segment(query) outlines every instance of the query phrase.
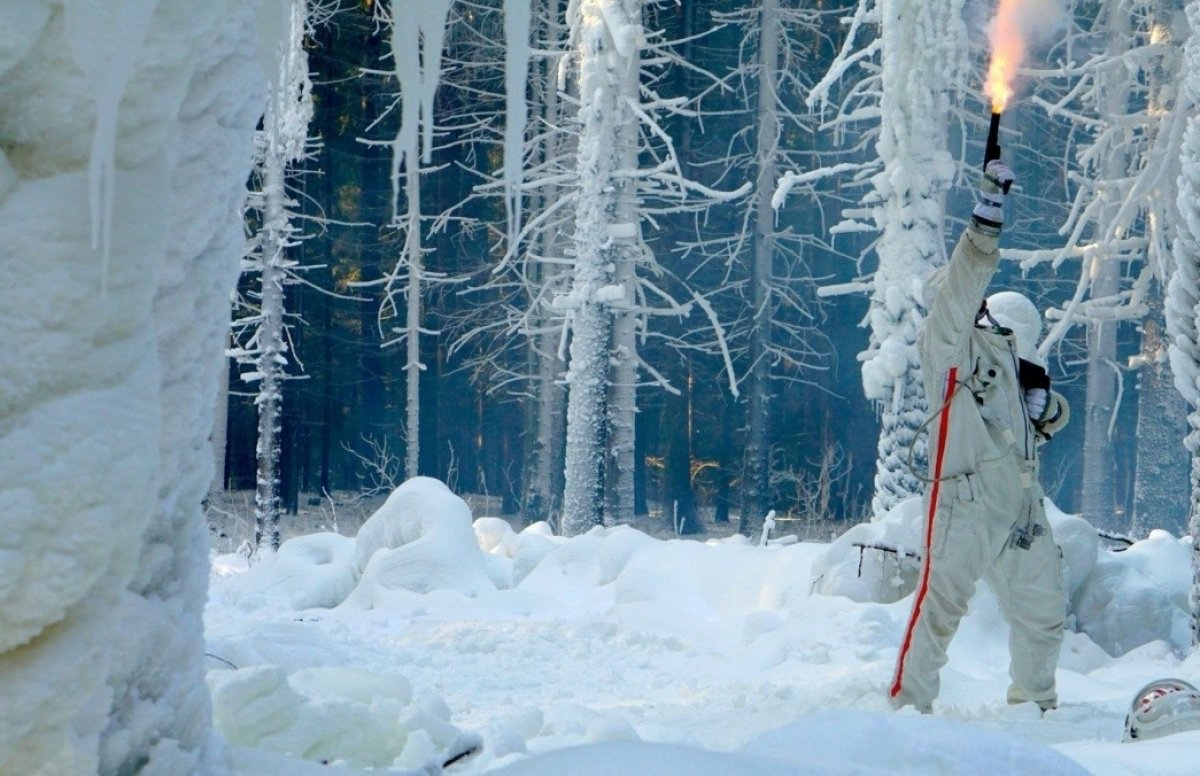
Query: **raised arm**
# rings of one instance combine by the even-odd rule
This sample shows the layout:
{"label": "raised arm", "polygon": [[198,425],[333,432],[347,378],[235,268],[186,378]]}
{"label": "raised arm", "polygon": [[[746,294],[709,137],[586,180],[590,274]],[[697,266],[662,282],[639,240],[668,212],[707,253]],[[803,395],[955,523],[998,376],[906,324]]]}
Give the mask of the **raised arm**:
{"label": "raised arm", "polygon": [[998,265],[999,256],[998,235],[983,233],[973,226],[965,230],[952,254],[949,264],[935,271],[925,283],[924,297],[928,310],[923,334],[926,346],[938,360],[951,357],[952,353],[965,344],[975,320],[987,287]]}
{"label": "raised arm", "polygon": [[1003,202],[1013,179],[1012,171],[1002,162],[994,160],[989,163],[980,186],[979,201],[972,214],[970,225],[960,238],[948,265],[935,271],[926,282],[924,294],[928,315],[922,335],[929,354],[939,361],[953,358],[956,351],[965,344],[989,283],[998,265],[999,257],[998,241],[1003,221]]}

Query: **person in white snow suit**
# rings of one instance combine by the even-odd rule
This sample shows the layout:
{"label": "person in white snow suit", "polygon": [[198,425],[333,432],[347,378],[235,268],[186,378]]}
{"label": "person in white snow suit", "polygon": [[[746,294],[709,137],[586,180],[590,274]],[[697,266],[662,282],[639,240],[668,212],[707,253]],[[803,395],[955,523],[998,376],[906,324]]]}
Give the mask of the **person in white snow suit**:
{"label": "person in white snow suit", "polygon": [[1041,317],[1032,302],[1014,291],[983,297],[998,265],[1004,198],[1013,179],[1012,171],[997,159],[988,164],[969,227],[964,231],[947,265],[936,269],[924,286],[927,315],[917,341],[925,389],[931,408],[929,427],[929,481],[924,502],[923,559],[911,613],[902,641],[888,698],[897,709],[908,704],[928,714],[939,691],[939,672],[947,659],[947,649],[981,577],[994,591],[1010,628],[1010,703],[1035,702],[1045,711],[1056,706],[1055,674],[1066,609],[1060,554],[1047,521],[1038,476],[1038,446],[1067,424],[1069,410],[1064,398],[1053,390],[1035,347],[1041,332]]}

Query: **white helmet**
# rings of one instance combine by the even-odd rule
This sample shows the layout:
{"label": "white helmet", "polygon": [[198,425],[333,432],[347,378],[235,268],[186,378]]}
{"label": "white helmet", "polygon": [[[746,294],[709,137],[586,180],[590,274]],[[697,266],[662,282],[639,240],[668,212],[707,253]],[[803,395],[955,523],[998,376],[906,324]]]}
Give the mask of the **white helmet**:
{"label": "white helmet", "polygon": [[1015,291],[1003,291],[991,295],[986,300],[988,312],[996,323],[1013,331],[1016,341],[1019,356],[1029,361],[1040,362],[1036,355],[1036,349],[1043,328],[1042,317],[1037,308],[1027,297]]}
{"label": "white helmet", "polygon": [[1200,730],[1200,690],[1188,682],[1177,679],[1162,679],[1148,684],[1135,696],[1126,719],[1124,741],[1128,742],[1166,736],[1178,732]]}

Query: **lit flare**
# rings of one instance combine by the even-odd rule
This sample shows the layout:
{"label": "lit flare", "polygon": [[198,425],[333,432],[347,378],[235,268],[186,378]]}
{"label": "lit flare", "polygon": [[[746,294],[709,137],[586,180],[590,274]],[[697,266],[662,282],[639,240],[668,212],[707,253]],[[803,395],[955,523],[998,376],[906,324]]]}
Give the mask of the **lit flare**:
{"label": "lit flare", "polygon": [[1023,0],[1000,0],[996,15],[989,26],[988,33],[992,48],[992,56],[984,86],[984,94],[990,98],[993,112],[998,113],[1003,111],[1012,95],[1015,77],[1025,54],[1025,41],[1019,17]]}

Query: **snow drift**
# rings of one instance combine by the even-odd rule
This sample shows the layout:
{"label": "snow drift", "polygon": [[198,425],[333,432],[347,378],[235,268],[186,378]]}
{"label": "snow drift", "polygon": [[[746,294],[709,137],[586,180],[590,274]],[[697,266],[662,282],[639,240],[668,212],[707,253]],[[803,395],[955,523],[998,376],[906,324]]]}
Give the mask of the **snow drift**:
{"label": "snow drift", "polygon": [[441,481],[426,477],[415,477],[400,485],[359,530],[355,543],[355,561],[362,578],[346,603],[368,608],[390,591],[428,592],[435,589],[457,590],[469,596],[496,589],[488,574],[473,531],[471,509]]}

